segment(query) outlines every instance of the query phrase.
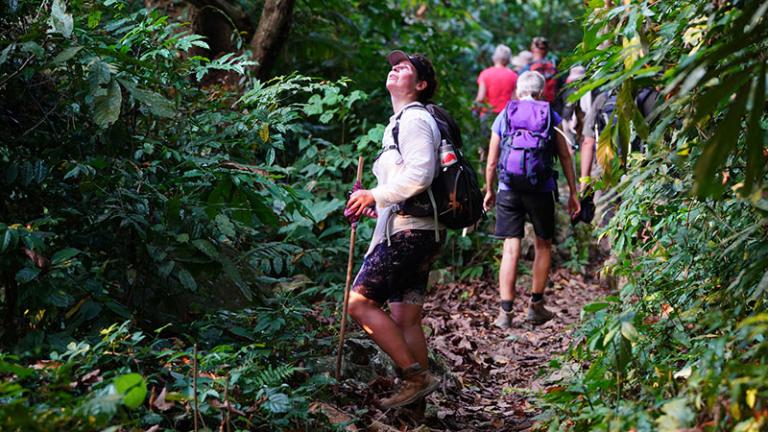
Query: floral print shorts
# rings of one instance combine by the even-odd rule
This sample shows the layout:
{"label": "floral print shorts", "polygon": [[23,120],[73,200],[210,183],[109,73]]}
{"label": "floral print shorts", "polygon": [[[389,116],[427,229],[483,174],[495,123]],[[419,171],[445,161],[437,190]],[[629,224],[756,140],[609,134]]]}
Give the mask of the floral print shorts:
{"label": "floral print shorts", "polygon": [[445,231],[440,232],[440,242],[435,242],[435,232],[431,230],[404,230],[390,236],[390,245],[386,240],[380,243],[367,255],[357,276],[352,286],[352,290],[375,302],[382,304],[386,302],[395,303],[423,304],[431,265],[437,258],[442,247]]}

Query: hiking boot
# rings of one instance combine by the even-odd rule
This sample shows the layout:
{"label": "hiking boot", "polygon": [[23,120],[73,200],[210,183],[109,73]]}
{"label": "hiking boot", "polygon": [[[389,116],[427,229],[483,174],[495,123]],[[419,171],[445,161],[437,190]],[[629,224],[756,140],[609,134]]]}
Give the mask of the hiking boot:
{"label": "hiking boot", "polygon": [[541,325],[555,317],[555,314],[549,310],[545,308],[545,302],[543,299],[535,303],[532,300],[528,308],[527,317],[527,321],[535,325]]}
{"label": "hiking boot", "polygon": [[401,386],[395,394],[388,398],[382,399],[380,404],[382,408],[388,409],[401,407],[410,404],[419,400],[426,396],[435,390],[439,384],[439,380],[432,375],[425,369],[420,366],[421,365],[417,363],[403,370],[403,378]]}
{"label": "hiking boot", "polygon": [[499,308],[499,313],[493,325],[501,329],[508,329],[512,327],[512,317],[513,313],[504,311],[502,308]]}

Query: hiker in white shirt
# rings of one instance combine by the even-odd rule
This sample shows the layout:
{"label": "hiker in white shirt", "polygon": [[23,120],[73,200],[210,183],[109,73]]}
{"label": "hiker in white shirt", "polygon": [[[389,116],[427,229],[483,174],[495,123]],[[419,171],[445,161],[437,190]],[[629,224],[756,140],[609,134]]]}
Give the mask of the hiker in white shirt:
{"label": "hiker in white shirt", "polygon": [[[414,217],[400,212],[397,204],[428,190],[437,173],[440,133],[435,121],[422,105],[433,97],[437,84],[431,61],[421,54],[408,55],[401,51],[393,51],[386,58],[392,67],[387,77],[386,86],[390,94],[394,114],[385,130],[382,148],[373,168],[378,184],[371,190],[362,189],[351,193],[346,210],[359,216],[375,205],[378,218],[372,241],[350,293],[349,313],[384,351],[393,359],[403,379],[401,388],[391,397],[381,399],[382,408],[394,408],[416,402],[435,390],[439,381],[428,372],[428,364],[426,340],[421,324],[422,311],[430,267],[441,250],[445,235],[443,226],[432,217]],[[389,314],[381,310],[384,303],[389,303]]]}

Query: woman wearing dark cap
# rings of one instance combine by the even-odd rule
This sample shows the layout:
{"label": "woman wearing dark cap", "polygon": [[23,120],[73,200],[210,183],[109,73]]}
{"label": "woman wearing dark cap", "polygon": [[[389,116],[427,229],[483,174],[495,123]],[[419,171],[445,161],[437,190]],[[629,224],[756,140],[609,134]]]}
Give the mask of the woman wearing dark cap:
{"label": "woman wearing dark cap", "polygon": [[[371,243],[350,294],[349,313],[384,351],[391,357],[401,374],[403,385],[393,396],[380,400],[383,408],[393,408],[403,406],[419,400],[434,390],[440,382],[429,373],[426,340],[421,324],[422,309],[431,265],[438,255],[445,235],[444,228],[434,217],[413,217],[400,211],[397,204],[422,193],[430,193],[429,188],[438,170],[438,149],[440,142],[440,132],[434,119],[423,106],[434,94],[437,84],[432,64],[425,56],[418,54],[409,55],[401,51],[393,51],[386,57],[392,68],[387,76],[386,87],[390,94],[393,112],[384,134],[381,152],[372,167],[378,183],[374,189],[353,192],[347,204],[347,212],[360,216],[375,204],[378,218]],[[385,302],[389,304],[389,314],[381,310]]]}

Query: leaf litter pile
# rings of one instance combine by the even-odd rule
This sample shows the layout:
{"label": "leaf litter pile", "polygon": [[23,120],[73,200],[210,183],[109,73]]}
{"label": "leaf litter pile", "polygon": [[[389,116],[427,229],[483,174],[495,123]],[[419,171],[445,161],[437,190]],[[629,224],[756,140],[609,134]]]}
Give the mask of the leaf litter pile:
{"label": "leaf litter pile", "polygon": [[[353,419],[345,413],[358,413],[359,423],[367,424],[367,430],[392,431],[517,431],[530,430],[539,411],[533,397],[535,393],[557,388],[559,381],[568,370],[549,370],[549,361],[567,349],[571,341],[571,333],[584,305],[608,293],[596,280],[559,268],[551,272],[549,284],[545,293],[548,308],[557,314],[556,318],[540,326],[533,326],[525,322],[531,279],[529,275],[518,276],[518,296],[515,303],[513,329],[501,330],[493,325],[499,309],[497,281],[489,275],[479,281],[437,285],[432,288],[426,304],[423,323],[427,329],[433,372],[441,376],[441,386],[423,402],[393,410],[380,410],[376,402],[396,388],[391,367],[382,352],[371,355],[376,350],[361,332],[358,340],[353,336],[346,346],[352,361],[345,368],[345,377],[356,376],[341,383],[338,400],[347,402],[338,408],[329,406],[319,407],[334,422],[348,422]],[[355,367],[371,369],[367,378],[355,374]],[[360,430],[351,424],[345,430]]]}

